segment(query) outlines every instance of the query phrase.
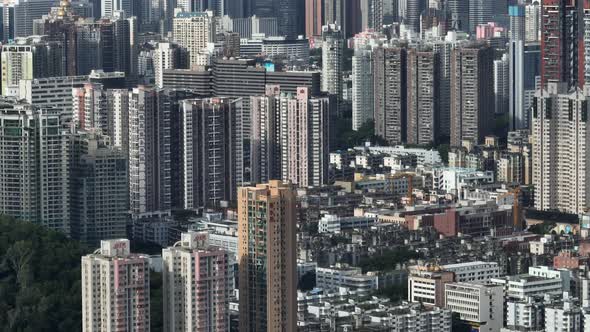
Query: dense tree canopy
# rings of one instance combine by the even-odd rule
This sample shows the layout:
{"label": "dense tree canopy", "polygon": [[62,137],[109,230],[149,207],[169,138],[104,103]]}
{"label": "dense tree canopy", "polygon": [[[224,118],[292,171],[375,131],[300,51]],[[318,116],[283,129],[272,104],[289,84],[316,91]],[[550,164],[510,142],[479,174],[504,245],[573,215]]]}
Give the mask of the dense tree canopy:
{"label": "dense tree canopy", "polygon": [[0,217],[0,331],[81,331],[81,321],[80,257],[89,251],[75,241],[70,240],[61,234],[30,223],[17,221],[7,217]]}

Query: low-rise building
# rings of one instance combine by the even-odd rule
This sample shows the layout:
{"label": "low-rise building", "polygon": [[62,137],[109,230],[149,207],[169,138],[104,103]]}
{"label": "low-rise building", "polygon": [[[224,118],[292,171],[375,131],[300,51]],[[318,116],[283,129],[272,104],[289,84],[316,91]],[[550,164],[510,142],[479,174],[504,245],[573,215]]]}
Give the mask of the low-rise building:
{"label": "low-rise building", "polygon": [[351,230],[357,228],[367,228],[371,226],[375,223],[375,219],[367,217],[339,217],[341,216],[327,214],[323,216],[320,220],[318,224],[318,233],[332,233],[337,234],[347,230]]}
{"label": "low-rise building", "polygon": [[529,331],[533,332],[540,331],[544,331],[544,311],[545,305],[543,296],[537,296],[533,297],[528,297],[525,299],[508,299],[506,302],[506,326],[502,331],[508,332],[515,331]]}
{"label": "low-rise building", "polygon": [[363,291],[376,290],[378,287],[378,275],[364,275],[360,268],[341,265],[331,267],[327,268],[320,267],[316,268],[316,287],[329,291],[336,291],[340,288],[346,288],[352,290],[358,290]]}
{"label": "low-rise building", "polygon": [[410,273],[408,279],[408,302],[419,302],[428,306],[432,306],[443,307],[445,304],[445,284],[453,282],[454,274],[451,272],[442,270],[439,266],[414,266],[409,269]]}
{"label": "low-rise building", "polygon": [[446,308],[458,314],[461,321],[477,331],[484,332],[497,332],[503,327],[503,311],[504,299],[502,286],[490,284],[466,283],[449,283],[445,285],[445,296]]}
{"label": "low-rise building", "polygon": [[453,272],[455,277],[455,282],[476,282],[483,283],[489,281],[490,279],[500,277],[500,268],[498,263],[492,262],[475,261],[471,262],[453,264],[443,265],[442,268],[447,271]]}

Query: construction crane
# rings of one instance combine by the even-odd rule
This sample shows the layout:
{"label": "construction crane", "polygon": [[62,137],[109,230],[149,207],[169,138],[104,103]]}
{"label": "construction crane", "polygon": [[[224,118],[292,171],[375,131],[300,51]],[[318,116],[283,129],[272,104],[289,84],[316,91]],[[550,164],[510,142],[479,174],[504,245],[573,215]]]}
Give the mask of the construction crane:
{"label": "construction crane", "polygon": [[409,201],[409,205],[412,206],[414,205],[413,188],[413,182],[414,174],[410,173],[402,172],[404,173],[398,173],[393,176],[393,178],[406,178],[408,184],[407,197]]}
{"label": "construction crane", "polygon": [[513,197],[513,227],[518,230],[522,229],[522,224],[520,218],[521,214],[520,207],[519,197],[521,190],[520,186],[515,188],[501,195],[497,198],[497,202],[510,195],[514,196]]}

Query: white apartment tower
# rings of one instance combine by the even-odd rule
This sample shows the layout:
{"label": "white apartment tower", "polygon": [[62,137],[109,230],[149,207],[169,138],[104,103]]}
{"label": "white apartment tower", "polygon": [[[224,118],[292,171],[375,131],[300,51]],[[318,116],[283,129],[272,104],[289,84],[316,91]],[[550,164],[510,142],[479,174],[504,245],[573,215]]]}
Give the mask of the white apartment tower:
{"label": "white apartment tower", "polygon": [[165,69],[175,69],[180,67],[180,53],[183,52],[177,44],[168,42],[159,42],[157,48],[153,52],[153,64],[155,80],[155,86],[158,88],[163,88],[163,74]]}
{"label": "white apartment tower", "polygon": [[548,83],[544,89],[537,91],[532,111],[532,123],[533,183],[535,187],[535,208],[542,210],[559,210],[565,212],[578,214],[584,212],[588,205],[588,196],[590,189],[588,182],[590,169],[588,165],[589,155],[587,148],[590,138],[588,123],[588,101],[590,97],[590,87],[568,91],[567,85],[558,83]]}
{"label": "white apartment tower", "polygon": [[33,55],[32,46],[28,45],[3,45],[0,57],[2,67],[1,80],[2,96],[17,96],[19,93],[19,84],[21,79],[33,79],[34,72],[33,65]]}
{"label": "white apartment tower", "polygon": [[150,331],[150,325],[149,257],[146,255],[134,254],[130,253],[130,244],[128,239],[101,240],[101,248],[90,254],[82,257],[82,312],[83,332],[105,332]]}
{"label": "white apartment tower", "polygon": [[111,138],[112,145],[121,149],[126,152],[129,150],[129,91],[126,89],[114,89],[110,90],[107,90],[107,102],[109,126],[108,134]]}
{"label": "white apartment tower", "polygon": [[537,0],[525,6],[525,36],[526,42],[539,42],[541,33],[541,15],[542,9],[540,0]]}
{"label": "white apartment tower", "polygon": [[173,21],[173,40],[181,46],[187,49],[189,53],[189,63],[191,68],[198,66],[204,66],[209,64],[209,55],[207,49],[209,43],[213,43],[215,34],[215,25],[212,12],[209,11],[205,12],[182,12],[177,14]]}
{"label": "white apartment tower", "polygon": [[228,255],[226,251],[208,245],[208,232],[190,232],[181,234],[181,240],[173,246],[162,250],[163,265],[164,323],[164,332],[223,332],[229,330],[229,296],[231,290],[229,284],[231,275],[228,263]]}

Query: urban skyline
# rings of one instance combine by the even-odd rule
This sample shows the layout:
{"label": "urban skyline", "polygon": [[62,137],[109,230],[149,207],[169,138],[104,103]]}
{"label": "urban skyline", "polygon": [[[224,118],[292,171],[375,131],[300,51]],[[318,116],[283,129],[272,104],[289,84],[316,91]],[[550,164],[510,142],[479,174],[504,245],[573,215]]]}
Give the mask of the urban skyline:
{"label": "urban skyline", "polygon": [[271,332],[376,331],[581,332],[590,330],[590,140],[590,0],[8,0],[0,4],[0,288],[0,331],[128,331]]}

